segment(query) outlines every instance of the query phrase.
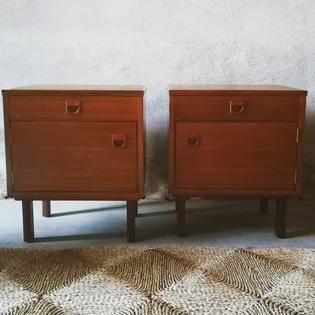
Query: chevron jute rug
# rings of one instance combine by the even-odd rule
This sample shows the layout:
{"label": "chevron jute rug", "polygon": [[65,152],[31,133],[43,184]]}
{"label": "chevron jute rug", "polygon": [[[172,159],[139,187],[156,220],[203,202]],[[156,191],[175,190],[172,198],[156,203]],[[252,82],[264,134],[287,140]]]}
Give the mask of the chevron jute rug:
{"label": "chevron jute rug", "polygon": [[153,248],[131,246],[127,247],[94,247],[70,249],[0,249],[0,314],[44,314],[63,315],[67,314],[146,315],[187,315],[246,314],[250,315],[271,314],[315,314],[315,251],[298,249],[230,249],[191,247],[175,247]]}

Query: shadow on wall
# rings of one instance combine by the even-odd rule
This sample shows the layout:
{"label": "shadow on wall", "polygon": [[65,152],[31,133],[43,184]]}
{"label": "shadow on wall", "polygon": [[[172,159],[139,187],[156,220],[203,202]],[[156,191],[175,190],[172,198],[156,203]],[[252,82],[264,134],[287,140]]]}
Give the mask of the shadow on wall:
{"label": "shadow on wall", "polygon": [[168,192],[168,133],[167,128],[161,128],[153,130],[148,130],[146,138],[147,138],[146,151],[146,179],[145,188],[146,198],[154,200],[163,199],[167,196]]}
{"label": "shadow on wall", "polygon": [[303,164],[303,181],[302,183],[303,199],[308,200],[315,200],[315,163],[310,160],[306,160]]}
{"label": "shadow on wall", "polygon": [[[315,112],[313,109],[312,111],[308,110],[306,114],[305,138],[305,145],[304,149],[305,155],[305,159],[303,165],[303,192],[305,192],[306,198],[310,198],[315,199]],[[310,98],[310,104],[308,104],[308,108],[315,109],[315,98]]]}
{"label": "shadow on wall", "polygon": [[0,132],[0,199],[3,198],[6,194],[6,190],[5,181],[6,183],[5,170],[6,165],[5,163],[5,159],[4,140],[4,131],[1,127]]}

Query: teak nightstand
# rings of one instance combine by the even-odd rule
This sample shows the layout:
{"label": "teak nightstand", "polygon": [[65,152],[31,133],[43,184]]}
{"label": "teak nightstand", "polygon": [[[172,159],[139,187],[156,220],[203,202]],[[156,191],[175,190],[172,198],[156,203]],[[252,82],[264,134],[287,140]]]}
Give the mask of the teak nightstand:
{"label": "teak nightstand", "polygon": [[138,200],[144,197],[144,125],[143,104],[144,88],[135,86],[66,86],[30,86],[2,91],[4,100],[5,135],[7,168],[7,186],[8,196],[22,201],[23,211],[24,241],[34,241],[32,200],[43,200],[43,215],[50,216],[50,200],[127,200],[127,241],[135,241],[135,220]]}
{"label": "teak nightstand", "polygon": [[185,200],[190,197],[232,196],[255,197],[261,199],[261,211],[266,213],[268,206],[268,198],[276,198],[277,202],[275,231],[278,237],[285,237],[286,215],[286,199],[290,197],[299,197],[301,192],[301,166],[303,154],[303,147],[305,108],[307,91],[280,86],[273,85],[269,86],[171,86],[170,95],[169,149],[169,191],[176,199],[176,208],[178,219],[178,235],[185,236]]}

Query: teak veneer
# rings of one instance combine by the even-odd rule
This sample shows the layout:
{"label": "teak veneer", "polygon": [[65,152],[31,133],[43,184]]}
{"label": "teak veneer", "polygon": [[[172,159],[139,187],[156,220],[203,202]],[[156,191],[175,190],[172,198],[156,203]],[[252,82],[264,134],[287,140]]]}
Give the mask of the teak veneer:
{"label": "teak veneer", "polygon": [[301,193],[301,167],[303,152],[305,108],[307,91],[275,85],[245,86],[240,85],[218,86],[174,86],[170,88],[169,153],[169,193],[176,197],[176,207],[178,219],[178,235],[185,235],[185,200],[190,197],[233,196],[245,196],[261,198],[261,212],[266,214],[268,207],[268,198],[277,198],[276,223],[276,234],[280,237],[285,237],[286,199],[290,197],[299,197]]}
{"label": "teak veneer", "polygon": [[34,236],[32,200],[43,200],[43,216],[50,217],[50,200],[127,200],[127,241],[135,241],[135,221],[138,200],[144,197],[144,113],[143,106],[144,88],[137,86],[50,85],[39,85],[3,90],[7,171],[7,186],[8,196],[22,201],[23,211],[24,241],[33,241]]}

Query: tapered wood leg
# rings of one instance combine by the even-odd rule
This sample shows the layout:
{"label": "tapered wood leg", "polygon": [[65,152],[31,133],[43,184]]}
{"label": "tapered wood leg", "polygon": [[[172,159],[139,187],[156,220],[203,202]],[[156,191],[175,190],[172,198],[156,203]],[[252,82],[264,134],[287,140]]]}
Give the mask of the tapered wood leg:
{"label": "tapered wood leg", "polygon": [[27,242],[33,242],[34,240],[34,230],[33,211],[33,202],[30,200],[22,200],[23,221],[23,229],[24,241]]}
{"label": "tapered wood leg", "polygon": [[46,200],[42,201],[42,215],[45,217],[50,217],[51,215],[51,201],[49,200]]}
{"label": "tapered wood leg", "polygon": [[286,219],[287,207],[287,203],[286,199],[282,198],[278,198],[280,199],[277,199],[276,213],[275,230],[276,235],[280,238],[285,238],[286,230]]}
{"label": "tapered wood leg", "polygon": [[184,237],[186,234],[186,225],[185,206],[185,198],[183,197],[176,197],[176,204],[177,222],[177,233],[179,237]]}
{"label": "tapered wood leg", "polygon": [[135,242],[135,218],[137,214],[138,204],[138,202],[136,201],[127,201],[127,241],[130,242]]}
{"label": "tapered wood leg", "polygon": [[260,199],[260,213],[263,214],[267,214],[268,212],[268,200],[267,198],[264,198]]}

